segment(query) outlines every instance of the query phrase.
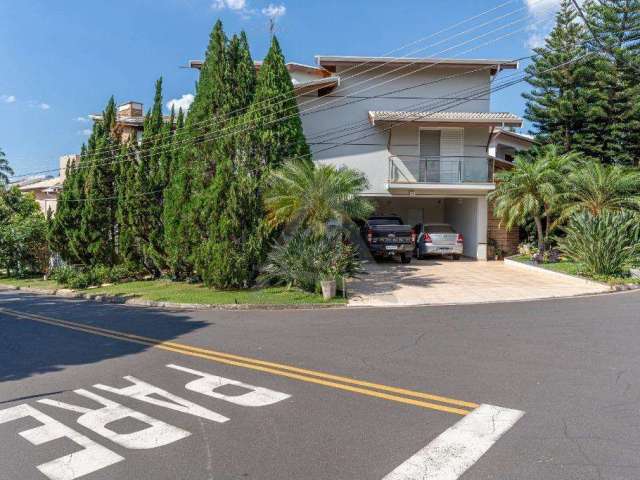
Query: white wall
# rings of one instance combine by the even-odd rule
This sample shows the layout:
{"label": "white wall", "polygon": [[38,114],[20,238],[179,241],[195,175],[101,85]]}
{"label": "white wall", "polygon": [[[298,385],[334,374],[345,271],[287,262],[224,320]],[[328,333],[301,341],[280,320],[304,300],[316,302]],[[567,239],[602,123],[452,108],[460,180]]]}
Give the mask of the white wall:
{"label": "white wall", "polygon": [[[444,223],[445,199],[425,198],[415,198],[405,197],[403,198],[377,198],[374,202],[376,205],[376,214],[383,215],[390,215],[395,214],[400,216],[404,222],[411,224],[432,222],[433,223]],[[419,211],[422,218],[413,219],[411,213],[415,215]]]}
{"label": "white wall", "polygon": [[457,232],[464,236],[464,255],[470,257],[476,258],[477,254],[478,241],[477,222],[477,199],[473,198],[461,199],[452,199],[445,199],[445,222],[451,224]]}
{"label": "white wall", "polygon": [[[385,185],[388,179],[389,134],[384,126],[372,127],[368,121],[368,112],[372,110],[389,110],[393,111],[416,110],[427,111],[442,110],[444,105],[465,94],[455,93],[465,89],[489,86],[490,75],[488,70],[471,73],[430,85],[412,88],[387,97],[362,99],[355,97],[379,95],[397,89],[434,81],[466,71],[459,67],[431,67],[419,72],[415,72],[403,78],[396,78],[411,71],[408,67],[391,74],[399,66],[378,68],[365,73],[371,66],[367,65],[349,71],[341,75],[341,85],[328,96],[320,97],[310,94],[298,99],[305,134],[317,161],[356,169],[366,173],[370,183],[369,194],[388,195]],[[418,144],[418,127],[401,126],[393,129],[391,139],[393,152],[399,154],[417,154]],[[489,132],[488,127],[465,129],[465,155],[476,155],[482,146],[480,155],[484,154]],[[478,99],[447,109],[454,111],[490,111],[489,97]],[[332,134],[318,137],[332,128]],[[350,98],[338,97],[351,94]],[[353,145],[341,145],[349,141]],[[352,131],[344,130],[354,126]]]}

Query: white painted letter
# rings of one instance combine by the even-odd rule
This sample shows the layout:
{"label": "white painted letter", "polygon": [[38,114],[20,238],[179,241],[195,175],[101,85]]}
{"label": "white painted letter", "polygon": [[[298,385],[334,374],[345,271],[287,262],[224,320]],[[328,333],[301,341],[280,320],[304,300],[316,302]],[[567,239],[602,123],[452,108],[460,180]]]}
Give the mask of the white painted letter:
{"label": "white painted letter", "polygon": [[[116,388],[100,384],[94,385],[94,388],[129,397],[148,403],[210,420],[219,423],[224,423],[230,419],[187,400],[172,394],[167,391],[154,386],[132,376],[126,376],[124,379],[134,384],[123,388]],[[168,400],[164,400],[152,397],[151,395],[161,396]]]}
{"label": "white painted letter", "polygon": [[43,425],[18,433],[33,445],[39,445],[66,437],[84,448],[81,450],[37,466],[40,471],[51,480],[71,480],[83,476],[124,460],[124,458],[45,414],[26,404],[24,404],[0,411],[0,424],[26,417],[31,417],[42,423]]}
{"label": "white painted letter", "polygon": [[[191,435],[186,431],[153,418],[83,389],[77,389],[75,393],[93,400],[105,406],[94,410],[48,399],[41,400],[37,402],[83,414],[78,418],[77,422],[89,429],[122,446],[131,449],[150,449],[166,445]],[[126,434],[120,434],[107,428],[108,424],[130,417],[150,426],[141,430]]]}
{"label": "white painted letter", "polygon": [[[192,374],[203,378],[201,378],[190,382],[185,385],[185,389],[203,394],[207,396],[227,401],[239,405],[249,407],[258,407],[273,404],[286,399],[290,397],[290,395],[265,388],[252,386],[241,382],[187,368],[178,366],[170,363],[167,367]],[[249,392],[234,396],[222,394],[214,390],[225,385],[231,385],[250,390]]]}

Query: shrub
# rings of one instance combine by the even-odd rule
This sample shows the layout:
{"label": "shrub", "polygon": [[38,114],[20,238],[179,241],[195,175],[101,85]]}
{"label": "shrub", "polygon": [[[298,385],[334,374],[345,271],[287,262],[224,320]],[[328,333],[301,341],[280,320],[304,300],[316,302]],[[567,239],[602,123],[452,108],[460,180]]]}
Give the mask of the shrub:
{"label": "shrub", "polygon": [[318,234],[305,230],[298,232],[285,243],[276,245],[269,254],[266,262],[262,269],[259,280],[264,283],[278,284],[292,286],[313,292],[318,291],[319,281],[327,279],[336,279],[343,276],[350,277],[357,275],[361,270],[361,264],[357,257],[356,249],[351,245],[345,242],[340,232],[332,231],[322,234]]}
{"label": "shrub", "polygon": [[640,228],[637,216],[627,212],[613,212],[605,211],[596,216],[586,212],[575,215],[564,230],[567,236],[558,240],[561,251],[569,258],[580,264],[582,272],[589,275],[616,276],[627,273],[627,269],[640,261]]}
{"label": "shrub", "polygon": [[71,278],[77,274],[77,268],[67,265],[62,265],[53,269],[50,274],[50,278],[54,280],[58,283],[66,286],[70,282]]}

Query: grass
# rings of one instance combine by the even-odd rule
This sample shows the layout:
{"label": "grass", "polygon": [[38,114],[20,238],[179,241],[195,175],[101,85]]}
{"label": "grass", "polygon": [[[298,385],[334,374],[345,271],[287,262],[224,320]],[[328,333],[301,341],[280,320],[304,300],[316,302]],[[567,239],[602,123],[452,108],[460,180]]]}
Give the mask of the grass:
{"label": "grass", "polygon": [[[196,304],[214,304],[218,305],[231,304],[274,305],[302,305],[327,303],[336,304],[342,304],[347,302],[342,298],[335,298],[328,302],[324,301],[321,295],[309,293],[298,289],[287,289],[283,287],[274,287],[227,291],[220,291],[207,288],[200,284],[193,284],[163,280],[150,280],[148,281],[136,281],[80,290],[79,292],[97,295],[129,296],[154,301]],[[40,277],[22,279],[7,277],[0,277],[0,284],[8,284],[21,287],[43,288],[48,289],[65,288],[54,281],[45,281]]]}
{"label": "grass", "polygon": [[29,276],[25,278],[21,278],[11,277],[4,275],[0,275],[0,284],[11,285],[18,287],[25,288],[32,288],[51,289],[62,288],[55,281],[51,280],[43,280],[42,275],[34,276]]}
{"label": "grass", "polygon": [[[640,279],[627,276],[614,276],[588,275],[581,272],[580,264],[567,259],[561,259],[559,262],[555,263],[536,264],[538,267],[553,271],[583,278],[613,285],[640,284]],[[529,256],[518,255],[520,256],[509,257],[513,260],[525,263],[532,263]]]}
{"label": "grass", "polygon": [[[154,280],[150,281],[138,281],[82,290],[88,293],[139,297],[148,300],[181,303],[208,304],[249,304],[266,305],[289,304],[313,304],[326,303],[321,296],[296,289],[287,289],[283,287],[274,287],[255,289],[224,291],[209,289],[200,284],[193,284],[163,280]],[[330,303],[344,303],[343,298],[334,298]]]}

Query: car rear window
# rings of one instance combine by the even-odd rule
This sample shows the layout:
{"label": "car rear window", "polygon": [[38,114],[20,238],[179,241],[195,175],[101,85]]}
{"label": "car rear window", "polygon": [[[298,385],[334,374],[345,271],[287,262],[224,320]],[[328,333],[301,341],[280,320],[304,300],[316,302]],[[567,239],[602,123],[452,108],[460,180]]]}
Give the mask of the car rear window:
{"label": "car rear window", "polygon": [[436,234],[439,233],[455,233],[455,232],[451,226],[447,225],[425,225],[425,231]]}
{"label": "car rear window", "polygon": [[372,225],[402,225],[401,219],[397,218],[371,218],[373,219],[369,219],[369,223]]}

